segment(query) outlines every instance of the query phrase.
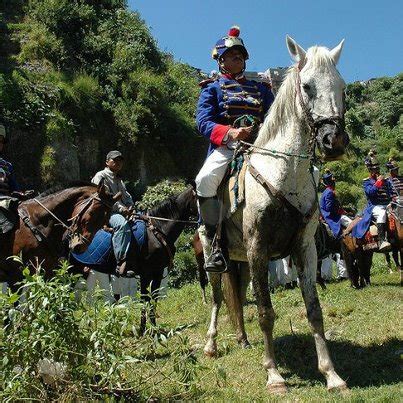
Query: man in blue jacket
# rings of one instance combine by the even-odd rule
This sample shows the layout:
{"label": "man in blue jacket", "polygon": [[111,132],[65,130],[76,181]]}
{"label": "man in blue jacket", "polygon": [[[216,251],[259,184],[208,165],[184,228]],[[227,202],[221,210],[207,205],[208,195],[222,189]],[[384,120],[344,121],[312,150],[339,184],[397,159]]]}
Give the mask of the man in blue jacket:
{"label": "man in blue jacket", "polygon": [[322,177],[322,181],[326,186],[326,188],[322,194],[320,201],[320,211],[323,218],[329,226],[335,238],[339,238],[342,234],[342,228],[346,228],[350,224],[352,220],[347,216],[345,212],[342,208],[338,199],[335,192],[335,188],[336,184],[335,179],[332,173],[328,169]]}
{"label": "man in blue jacket", "polygon": [[390,243],[386,240],[386,228],[387,214],[386,210],[387,206],[392,200],[394,193],[391,182],[380,173],[380,165],[374,152],[370,151],[365,161],[365,164],[370,173],[370,177],[364,179],[363,184],[364,191],[368,202],[366,207],[364,210],[362,219],[358,223],[352,230],[352,235],[357,238],[363,238],[370,225],[372,217],[375,219],[378,231],[378,240],[379,252],[387,252],[391,247]]}
{"label": "man in blue jacket", "polygon": [[245,115],[251,116],[259,123],[263,122],[264,117],[273,101],[274,97],[268,85],[245,79],[244,73],[246,65],[245,63],[249,56],[242,40],[239,36],[239,27],[232,27],[226,36],[218,40],[212,52],[212,57],[217,61],[220,73],[219,75],[201,83],[202,88],[198,103],[196,120],[199,132],[210,140],[210,145],[207,158],[196,179],[197,192],[199,199],[200,213],[206,229],[206,235],[212,249],[211,254],[206,258],[205,269],[212,272],[224,272],[227,267],[220,245],[213,241],[219,221],[219,203],[217,197],[217,190],[224,176],[233,153],[236,141],[246,140],[251,136],[252,126],[235,128],[233,125],[236,119]]}

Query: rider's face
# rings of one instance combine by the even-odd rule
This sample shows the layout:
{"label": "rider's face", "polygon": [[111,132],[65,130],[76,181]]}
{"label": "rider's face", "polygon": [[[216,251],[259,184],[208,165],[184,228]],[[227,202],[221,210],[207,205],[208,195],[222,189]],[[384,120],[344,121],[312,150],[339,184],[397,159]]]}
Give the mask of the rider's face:
{"label": "rider's face", "polygon": [[119,157],[118,157],[114,159],[110,159],[106,161],[106,165],[112,172],[116,173],[120,172],[123,166],[123,158]]}
{"label": "rider's face", "polygon": [[225,52],[221,59],[220,63],[222,67],[224,67],[225,70],[231,74],[237,74],[243,71],[243,70],[245,66],[245,59],[243,53],[238,49],[230,49]]}

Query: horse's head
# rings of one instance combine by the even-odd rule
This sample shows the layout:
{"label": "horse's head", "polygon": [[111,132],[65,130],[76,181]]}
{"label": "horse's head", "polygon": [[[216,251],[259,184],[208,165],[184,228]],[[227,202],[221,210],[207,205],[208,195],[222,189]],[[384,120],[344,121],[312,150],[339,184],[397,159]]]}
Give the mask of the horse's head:
{"label": "horse's head", "polygon": [[296,89],[300,111],[307,122],[325,160],[336,159],[345,153],[345,148],[349,142],[349,138],[344,128],[345,101],[344,97],[345,83],[336,68],[343,46],[344,40],[332,50],[322,47],[315,46],[306,51],[287,35],[287,46],[292,57],[298,64],[299,72]]}
{"label": "horse's head", "polygon": [[75,253],[83,253],[87,248],[91,242],[96,232],[108,223],[112,207],[116,201],[116,197],[114,197],[107,192],[105,186],[101,183],[98,187],[96,192],[94,193],[93,189],[89,189],[88,193],[84,194],[76,204],[73,211],[71,221],[71,236],[69,242],[70,249]]}

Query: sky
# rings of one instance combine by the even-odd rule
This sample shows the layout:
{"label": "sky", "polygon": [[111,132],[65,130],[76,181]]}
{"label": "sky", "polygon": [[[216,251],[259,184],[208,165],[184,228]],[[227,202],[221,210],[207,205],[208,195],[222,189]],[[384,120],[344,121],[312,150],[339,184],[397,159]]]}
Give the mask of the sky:
{"label": "sky", "polygon": [[288,33],[305,49],[315,45],[323,45],[332,49],[345,37],[345,42],[338,68],[346,82],[350,82],[384,76],[392,76],[403,71],[403,0],[397,0],[261,0],[234,0],[230,1],[208,0],[128,0],[129,8],[138,12],[149,27],[161,50],[171,53],[175,59],[201,69],[207,73],[217,68],[215,61],[211,59],[211,51],[217,40],[226,35],[231,25],[238,25],[241,30],[241,36],[248,50],[250,57],[247,64],[247,70],[261,72],[270,67],[285,67],[291,65],[291,59],[285,44],[285,37]]}

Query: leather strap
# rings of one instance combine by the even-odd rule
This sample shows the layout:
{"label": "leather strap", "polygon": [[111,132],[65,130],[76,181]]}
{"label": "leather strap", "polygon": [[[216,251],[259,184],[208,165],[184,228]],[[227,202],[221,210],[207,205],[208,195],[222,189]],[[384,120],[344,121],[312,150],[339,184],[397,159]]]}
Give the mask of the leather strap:
{"label": "leather strap", "polygon": [[297,208],[284,196],[282,192],[278,190],[268,181],[263,177],[255,167],[251,164],[249,154],[244,155],[245,160],[248,165],[249,171],[254,178],[269,194],[275,198],[280,202],[285,205],[286,208],[295,215],[300,222],[305,226],[309,221],[311,219],[317,208],[316,200],[306,214],[303,213]]}
{"label": "leather strap", "polygon": [[172,269],[173,265],[174,256],[173,255],[171,249],[166,241],[166,236],[156,227],[151,223],[151,219],[147,221],[148,226],[151,230],[154,235],[158,240],[165,248],[169,258],[168,271]]}

